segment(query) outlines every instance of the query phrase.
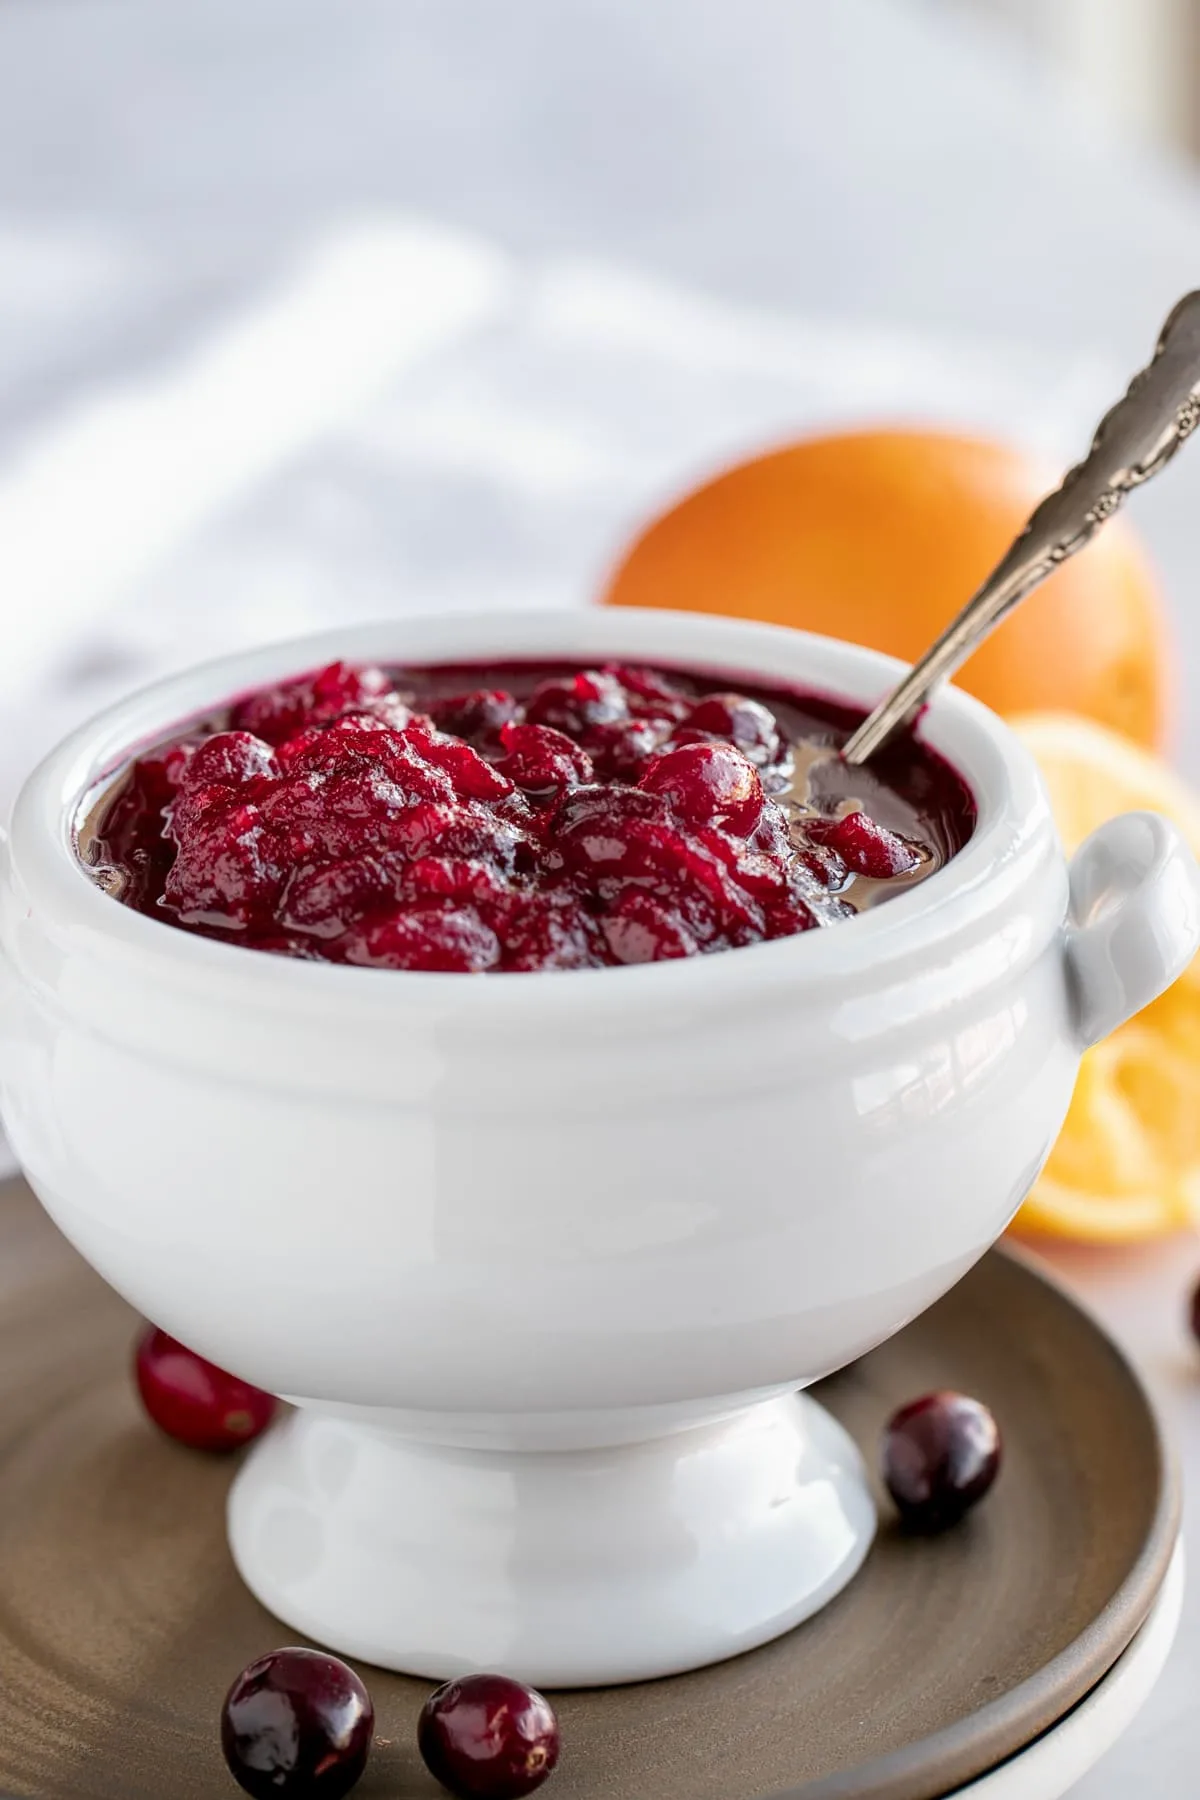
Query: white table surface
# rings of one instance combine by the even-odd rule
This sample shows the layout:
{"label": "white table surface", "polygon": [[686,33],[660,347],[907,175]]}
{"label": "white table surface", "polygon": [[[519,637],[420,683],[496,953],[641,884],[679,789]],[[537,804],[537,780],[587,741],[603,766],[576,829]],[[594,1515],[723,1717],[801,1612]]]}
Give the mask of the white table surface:
{"label": "white table surface", "polygon": [[[1014,433],[1065,459],[1148,347],[1170,302],[1197,278],[1200,188],[1191,173],[1115,147],[991,38],[948,25],[944,8],[867,0],[392,0],[192,0],[3,0],[0,35],[0,807],[38,747],[132,682],[226,644],[400,608],[582,602],[631,523],[669,491],[738,450],[837,418],[917,414]],[[1200,1363],[1181,1322],[1200,1247],[1180,1242],[1136,1254],[1060,1254],[1055,1263],[1136,1355],[1163,1404],[1187,1471],[1200,1485]],[[1076,1791],[1082,1800],[1191,1797],[1199,1754],[1200,1584],[1194,1585],[1169,1671],[1131,1734]],[[1192,570],[1200,465],[1184,461],[1137,504],[1175,608],[1182,651],[1181,761],[1200,777],[1200,722],[1186,702],[1200,672],[1200,609]],[[1200,1566],[1200,1518],[1191,1507],[1192,1568]]]}

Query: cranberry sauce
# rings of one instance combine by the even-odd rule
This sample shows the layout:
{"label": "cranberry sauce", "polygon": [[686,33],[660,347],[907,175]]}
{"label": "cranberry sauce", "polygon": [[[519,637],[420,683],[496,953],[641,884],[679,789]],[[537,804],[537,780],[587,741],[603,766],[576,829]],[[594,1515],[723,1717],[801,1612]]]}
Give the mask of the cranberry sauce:
{"label": "cranberry sauce", "polygon": [[519,663],[388,670],[337,665],[245,697],[134,762],[79,829],[79,853],[98,883],[126,905],[188,931],[279,954],[390,969],[453,971],[575,969],[662,960],[747,945],[834,923],[919,882],[960,849],[974,825],[974,803],[962,778],[911,735],[894,743],[865,769],[849,769],[835,754],[862,716],[856,709],[810,695],[670,670]]}

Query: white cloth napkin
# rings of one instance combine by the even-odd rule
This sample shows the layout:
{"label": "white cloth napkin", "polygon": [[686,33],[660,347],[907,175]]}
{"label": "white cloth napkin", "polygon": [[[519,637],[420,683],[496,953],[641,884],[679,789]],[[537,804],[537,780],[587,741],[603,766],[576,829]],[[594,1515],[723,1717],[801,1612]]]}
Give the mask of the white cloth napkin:
{"label": "white cloth napkin", "polygon": [[[387,215],[346,220],[253,284],[217,284],[207,304],[182,305],[178,279],[131,249],[71,235],[36,242],[0,232],[0,713],[0,817],[30,763],[69,726],[132,686],[207,654],[327,624],[428,609],[584,604],[637,521],[695,478],[766,444],[847,419],[919,417],[1010,433],[1059,455],[1080,445],[1114,374],[1087,361],[1051,370],[1011,345],[949,344],[741,310],[603,265],[519,262],[492,245],[420,220]],[[159,306],[175,321],[165,345],[149,324]],[[21,404],[35,368],[41,404]]]}

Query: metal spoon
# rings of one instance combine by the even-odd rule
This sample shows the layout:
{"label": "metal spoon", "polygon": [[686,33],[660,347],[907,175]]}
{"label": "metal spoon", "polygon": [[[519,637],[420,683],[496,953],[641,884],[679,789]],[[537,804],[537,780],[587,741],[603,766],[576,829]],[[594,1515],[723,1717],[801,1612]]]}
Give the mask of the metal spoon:
{"label": "metal spoon", "polygon": [[1150,364],[1134,377],[1124,397],[1101,419],[1087,457],[1068,472],[1059,488],[1044,499],[998,565],[940,637],[852,735],[840,754],[845,762],[860,766],[915,714],[935,684],[950,676],[1006,615],[1062,563],[1082,548],[1120,505],[1126,493],[1157,475],[1200,422],[1200,293],[1185,294],[1167,318]]}

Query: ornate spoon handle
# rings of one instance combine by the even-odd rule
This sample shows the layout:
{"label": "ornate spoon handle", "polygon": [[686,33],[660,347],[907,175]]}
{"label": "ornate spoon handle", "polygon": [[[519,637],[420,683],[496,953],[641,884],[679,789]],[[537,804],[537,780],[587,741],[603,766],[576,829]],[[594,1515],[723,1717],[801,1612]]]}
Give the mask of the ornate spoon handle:
{"label": "ornate spoon handle", "polygon": [[1150,364],[1133,378],[1126,394],[1100,421],[1087,457],[1067,473],[1060,487],[1040,503],[1024,528],[995,569],[933,645],[854,733],[841,753],[848,764],[861,764],[913,715],[935,684],[951,675],[992,629],[1060,564],[1080,550],[1119,507],[1126,493],[1156,475],[1200,422],[1200,291],[1186,294],[1168,316]]}

